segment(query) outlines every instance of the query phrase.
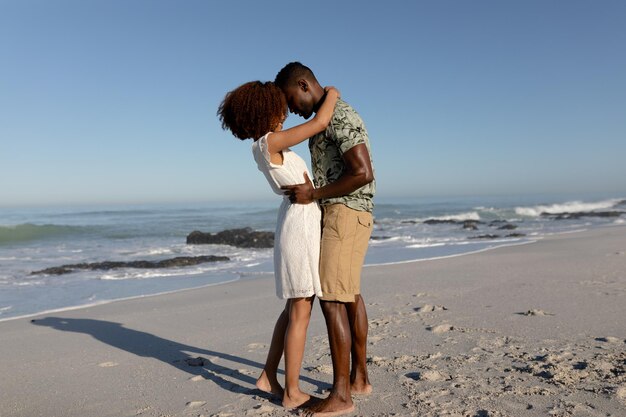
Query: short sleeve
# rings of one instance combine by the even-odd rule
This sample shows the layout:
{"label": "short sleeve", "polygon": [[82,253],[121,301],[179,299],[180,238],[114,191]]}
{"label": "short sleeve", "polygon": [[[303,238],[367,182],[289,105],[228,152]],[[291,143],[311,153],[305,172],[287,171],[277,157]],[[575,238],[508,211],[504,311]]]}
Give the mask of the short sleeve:
{"label": "short sleeve", "polygon": [[257,140],[255,144],[258,148],[257,152],[267,163],[271,163],[270,156],[268,149],[267,138],[269,134],[269,133]]}
{"label": "short sleeve", "polygon": [[267,134],[251,144],[252,146],[252,152],[258,168],[264,175],[275,193],[280,195],[284,194],[280,188],[281,174],[284,170],[280,169],[282,166],[271,163],[270,157],[267,146]]}
{"label": "short sleeve", "polygon": [[332,119],[331,123],[334,133],[334,138],[342,154],[357,145],[362,144],[366,144],[367,140],[367,131],[361,118],[353,109],[342,109],[342,111],[336,111]]}
{"label": "short sleeve", "polygon": [[277,165],[271,162],[271,160],[268,148],[267,140],[269,133],[266,134],[253,143],[252,149],[254,157],[256,161],[259,166],[264,165],[270,168],[278,168],[282,165]]}

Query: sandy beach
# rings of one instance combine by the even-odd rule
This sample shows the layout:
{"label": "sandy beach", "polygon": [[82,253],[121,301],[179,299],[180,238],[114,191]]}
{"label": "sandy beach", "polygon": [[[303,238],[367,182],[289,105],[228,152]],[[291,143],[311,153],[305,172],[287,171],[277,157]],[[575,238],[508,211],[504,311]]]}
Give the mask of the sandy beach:
{"label": "sandy beach", "polygon": [[[370,327],[368,352],[370,377],[375,391],[369,396],[355,398],[358,416],[626,416],[626,227],[620,226],[546,237],[540,241],[457,257],[364,268],[363,293],[368,309]],[[262,278],[38,316],[0,322],[0,417],[13,416],[289,416],[277,400],[253,388],[264,361],[274,322],[284,304],[275,297],[273,277]],[[314,395],[324,396],[331,383],[332,369],[322,314],[316,301],[309,333],[302,372],[303,388]]]}

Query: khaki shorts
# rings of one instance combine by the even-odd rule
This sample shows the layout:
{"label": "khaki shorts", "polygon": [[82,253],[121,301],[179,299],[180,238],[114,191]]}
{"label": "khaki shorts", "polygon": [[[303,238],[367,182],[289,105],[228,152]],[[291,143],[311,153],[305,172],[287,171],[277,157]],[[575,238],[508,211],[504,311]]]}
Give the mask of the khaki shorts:
{"label": "khaki shorts", "polygon": [[321,299],[326,301],[355,302],[355,295],[360,294],[360,281],[361,271],[373,226],[372,213],[354,210],[342,204],[333,204],[322,207],[322,233],[320,259],[320,282],[323,295]]}

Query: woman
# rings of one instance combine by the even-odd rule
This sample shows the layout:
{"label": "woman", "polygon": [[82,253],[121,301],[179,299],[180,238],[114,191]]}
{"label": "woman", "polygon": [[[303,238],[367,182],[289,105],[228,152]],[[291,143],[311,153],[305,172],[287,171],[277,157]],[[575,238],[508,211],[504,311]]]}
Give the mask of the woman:
{"label": "woman", "polygon": [[[282,126],[288,111],[285,97],[280,89],[271,82],[254,81],[242,85],[226,95],[218,110],[223,129],[229,129],[239,140],[253,138],[252,152],[259,169],[265,176],[274,192],[284,197],[278,212],[274,251],[274,264],[277,297],[287,300],[284,310],[277,320],[264,369],[256,384],[259,389],[280,396],[284,407],[293,408],[300,406],[310,400],[310,396],[299,389],[299,377],[314,295],[321,296],[318,268],[319,258],[321,213],[317,203],[304,205],[292,204],[279,187],[304,182],[307,175],[307,167],[303,160],[288,148],[324,130],[330,122],[339,93],[335,88],[326,88],[326,97],[313,119],[283,131]],[[277,369],[284,350],[285,356],[285,390],[277,381]]]}

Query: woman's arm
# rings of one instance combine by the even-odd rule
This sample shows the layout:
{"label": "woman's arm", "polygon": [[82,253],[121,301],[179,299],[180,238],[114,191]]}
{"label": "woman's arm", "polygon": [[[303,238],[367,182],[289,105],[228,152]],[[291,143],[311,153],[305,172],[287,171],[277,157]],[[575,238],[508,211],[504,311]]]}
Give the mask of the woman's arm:
{"label": "woman's arm", "polygon": [[271,155],[277,153],[285,149],[298,144],[312,136],[324,130],[329,124],[333,114],[336,102],[339,97],[339,91],[331,86],[327,91],[324,101],[318,110],[314,118],[304,123],[282,131],[272,133],[267,137],[268,151]]}

